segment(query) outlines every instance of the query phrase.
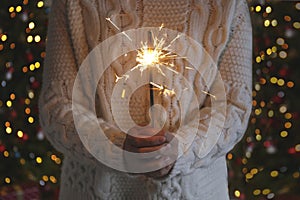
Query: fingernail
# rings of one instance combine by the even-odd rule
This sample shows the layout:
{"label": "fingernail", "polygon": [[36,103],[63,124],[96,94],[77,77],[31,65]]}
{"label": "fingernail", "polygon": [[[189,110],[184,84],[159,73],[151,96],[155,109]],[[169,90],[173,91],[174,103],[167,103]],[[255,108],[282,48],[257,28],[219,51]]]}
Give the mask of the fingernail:
{"label": "fingernail", "polygon": [[160,137],[159,141],[161,142],[165,142],[166,138],[164,137]]}

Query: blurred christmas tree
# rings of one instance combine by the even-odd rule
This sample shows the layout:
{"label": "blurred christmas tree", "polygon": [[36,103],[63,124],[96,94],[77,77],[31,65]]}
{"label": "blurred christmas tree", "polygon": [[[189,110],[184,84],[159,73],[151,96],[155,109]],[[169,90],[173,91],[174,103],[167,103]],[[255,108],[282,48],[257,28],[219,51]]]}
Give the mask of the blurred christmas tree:
{"label": "blurred christmas tree", "polygon": [[59,170],[61,163],[61,155],[56,152],[45,138],[39,125],[38,120],[38,109],[37,105],[39,92],[41,84],[41,76],[43,59],[45,55],[45,45],[47,22],[47,14],[49,10],[43,1],[20,1],[2,0],[0,14],[0,101],[0,185],[3,186],[27,184],[34,181],[43,191],[52,190],[59,181]]}
{"label": "blurred christmas tree", "polygon": [[295,197],[289,196],[282,196],[288,194],[299,195],[297,199],[300,199],[300,136],[299,115],[300,108],[299,104],[300,96],[299,90],[300,82],[300,70],[299,66],[300,62],[300,2],[292,1],[249,1],[252,19],[254,39],[253,64],[253,111],[250,121],[248,130],[244,139],[232,152],[227,155],[230,165],[229,175],[230,179],[230,194],[238,199],[283,199],[290,200]]}
{"label": "blurred christmas tree", "polygon": [[[300,194],[300,136],[300,126],[296,123],[299,119],[300,81],[300,56],[300,2],[292,1],[273,1],[261,0],[259,1],[249,1],[254,33],[254,63],[253,111],[246,136],[243,140],[227,157],[229,162],[230,195],[238,199],[275,199],[284,194]],[[32,181],[39,185],[43,191],[50,190],[58,186],[62,155],[55,151],[45,139],[38,122],[38,114],[37,103],[41,82],[42,65],[44,56],[47,20],[49,9],[45,1],[23,0],[2,0],[0,12],[0,161],[0,198],[3,186],[26,184]],[[44,194],[43,199],[50,195]]]}

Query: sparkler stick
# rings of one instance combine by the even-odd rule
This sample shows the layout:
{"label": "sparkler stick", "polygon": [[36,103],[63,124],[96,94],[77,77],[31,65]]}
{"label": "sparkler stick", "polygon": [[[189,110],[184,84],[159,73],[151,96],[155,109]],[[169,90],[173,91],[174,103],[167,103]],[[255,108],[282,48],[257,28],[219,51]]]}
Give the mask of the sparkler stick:
{"label": "sparkler stick", "polygon": [[[152,33],[150,30],[148,33],[148,51],[151,51],[153,49],[152,40]],[[154,88],[152,84],[149,84],[150,88],[150,106],[153,106],[154,104],[154,97],[153,90]],[[151,82],[153,82],[153,77],[152,70],[150,67],[150,73],[149,77],[150,75],[149,80]]]}
{"label": "sparkler stick", "polygon": [[[151,108],[154,104],[154,88],[152,84],[150,84],[153,80],[153,77],[152,70],[150,67],[150,72],[149,79],[150,83],[149,83],[150,91],[149,89],[150,101],[150,106]],[[148,33],[148,51],[152,51],[153,47],[152,37],[152,33],[150,30]],[[154,120],[155,116],[153,108],[151,111],[151,115],[152,127],[156,126],[155,125],[155,124]]]}

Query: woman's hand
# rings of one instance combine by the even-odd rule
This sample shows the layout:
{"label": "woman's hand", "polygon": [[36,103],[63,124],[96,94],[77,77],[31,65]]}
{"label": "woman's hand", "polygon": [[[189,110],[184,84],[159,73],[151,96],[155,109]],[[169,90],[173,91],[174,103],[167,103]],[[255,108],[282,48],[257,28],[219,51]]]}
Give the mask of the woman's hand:
{"label": "woman's hand", "polygon": [[154,156],[146,156],[145,158],[134,160],[131,158],[127,166],[130,167],[130,164],[135,164],[131,162],[137,162],[150,168],[155,168],[159,170],[144,173],[144,175],[154,178],[160,178],[168,174],[172,168],[175,162],[170,161],[177,159],[173,156],[177,156],[177,151],[170,143],[174,136],[170,133],[163,130],[159,130],[147,126],[145,127],[138,127],[132,128],[126,136],[124,144],[124,150],[135,153],[146,153],[155,152]]}

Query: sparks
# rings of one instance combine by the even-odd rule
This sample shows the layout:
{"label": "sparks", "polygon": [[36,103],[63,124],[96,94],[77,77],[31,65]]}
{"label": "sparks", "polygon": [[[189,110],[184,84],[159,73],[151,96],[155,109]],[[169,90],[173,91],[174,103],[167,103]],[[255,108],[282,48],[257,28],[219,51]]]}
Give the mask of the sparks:
{"label": "sparks", "polygon": [[125,98],[126,90],[124,89],[123,88],[121,97],[124,99]]}
{"label": "sparks", "polygon": [[[206,91],[202,90],[200,91],[205,94],[210,96],[216,100],[218,98],[216,96]],[[189,88],[184,88],[183,91],[185,91],[189,90]]]}
{"label": "sparks", "polygon": [[202,90],[201,90],[203,93],[208,95],[214,98],[215,99],[217,99],[216,96],[206,91]]}
{"label": "sparks", "polygon": [[[155,68],[161,75],[166,76],[162,68],[166,69],[174,73],[179,74],[174,67],[175,67],[174,63],[174,59],[186,59],[171,52],[169,49],[176,40],[182,36],[179,33],[170,43],[166,44],[167,39],[168,35],[166,33],[160,34],[164,27],[163,23],[159,28],[159,34],[155,36],[153,32],[149,32],[149,37],[147,42],[141,42],[141,48],[137,52],[137,58],[136,56],[137,65],[130,70],[133,71],[139,69],[141,73],[145,70],[151,68]],[[164,86],[158,85],[151,81],[151,85],[157,88],[161,92],[159,93],[168,96],[174,96],[175,92],[173,89],[171,90]],[[131,41],[133,40],[113,22],[108,16],[106,19],[110,23],[111,23],[114,28],[123,34],[127,38]],[[129,77],[129,75],[124,75],[120,77],[115,74],[116,78],[115,82],[117,83],[121,79],[125,78],[125,82]],[[121,98],[125,98],[126,92],[124,88],[121,95]],[[150,82],[152,79],[150,77]],[[127,54],[124,55],[127,56]]]}
{"label": "sparks", "polygon": [[150,84],[157,88],[160,92],[160,94],[164,94],[163,95],[172,97],[173,96],[177,94],[175,92],[173,88],[172,90],[169,89],[165,86],[157,84],[153,82],[150,82]]}
{"label": "sparks", "polygon": [[[156,68],[161,75],[165,76],[161,67],[161,66],[165,66],[165,68],[177,74],[179,73],[175,70],[171,68],[174,67],[174,63],[167,62],[172,59],[179,59],[183,57],[178,57],[177,55],[167,51],[172,44],[179,38],[182,36],[179,33],[166,47],[165,45],[167,36],[165,33],[161,39],[160,39],[151,32],[151,35],[150,40],[153,41],[153,44],[147,44],[147,42],[141,42],[142,46],[142,48],[141,49],[137,51],[137,56],[136,60],[139,64],[134,67],[130,70],[132,71],[138,68],[141,72],[141,73],[145,70],[151,67]],[[115,29],[116,29],[129,39],[131,42],[132,40],[128,34],[127,34],[118,27],[115,22],[112,21],[111,18],[107,17],[106,20],[112,24]],[[159,33],[164,27],[163,22],[159,28]],[[117,77],[116,82],[120,80],[120,77]]]}
{"label": "sparks", "polygon": [[119,31],[131,41],[133,40],[123,31],[121,31],[121,29],[108,17],[106,18],[104,18],[108,21]]}
{"label": "sparks", "polygon": [[125,78],[125,80],[126,82],[129,77],[129,75],[126,75],[126,74],[120,77],[116,74],[115,75],[116,78],[115,83],[116,83],[120,80],[124,78]]}
{"label": "sparks", "polygon": [[187,67],[189,66],[185,67],[186,69],[191,70],[195,70],[191,67]]}
{"label": "sparks", "polygon": [[178,34],[169,44],[165,49],[168,49],[175,41],[181,37],[181,34]]}
{"label": "sparks", "polygon": [[120,28],[109,18],[104,18],[111,23],[119,32],[120,30]]}
{"label": "sparks", "polygon": [[[174,65],[170,60],[183,58],[179,57],[171,52],[167,52],[167,50],[170,46],[172,44],[170,44],[166,47],[165,48],[166,39],[164,38],[158,39],[157,37],[153,37],[153,48],[151,44],[145,43],[142,42],[142,48],[137,51],[137,56],[136,60],[139,64],[137,65],[130,70],[132,71],[138,69],[142,72],[147,69],[152,68],[156,68],[161,75],[165,76],[165,75],[162,69],[163,66],[164,68],[169,70],[177,74],[179,73],[174,69],[173,70]],[[179,38],[179,36],[173,40],[171,41],[175,41],[175,39]]]}

